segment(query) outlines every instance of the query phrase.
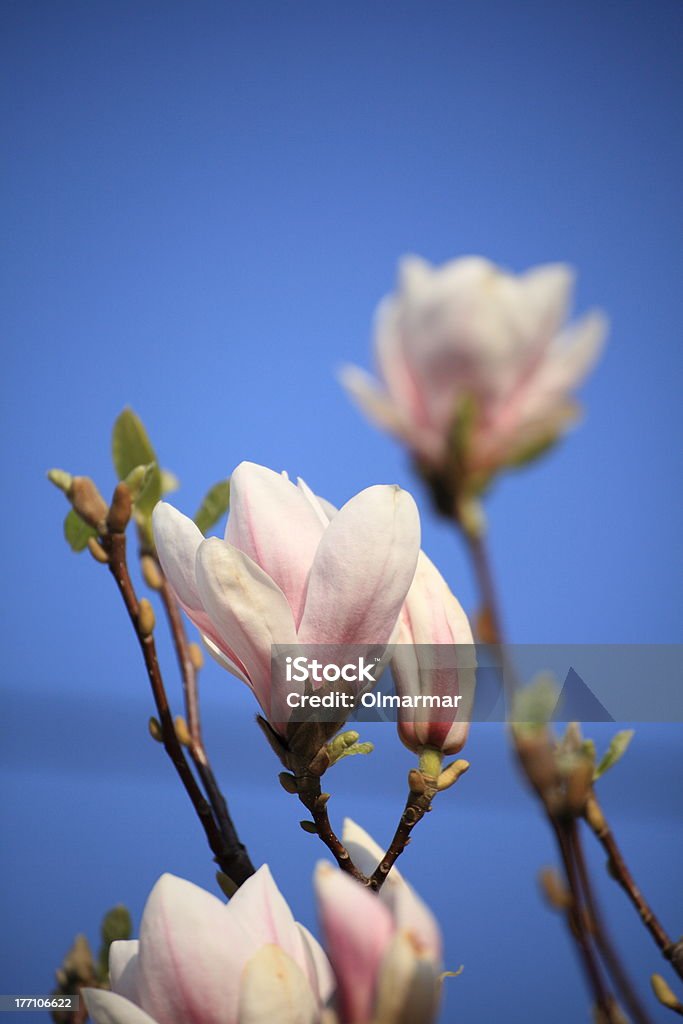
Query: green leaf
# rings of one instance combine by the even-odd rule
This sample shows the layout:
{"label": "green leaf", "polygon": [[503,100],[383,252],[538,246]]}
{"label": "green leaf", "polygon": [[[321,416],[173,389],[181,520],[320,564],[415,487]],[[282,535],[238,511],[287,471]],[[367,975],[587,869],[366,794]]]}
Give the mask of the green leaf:
{"label": "green leaf", "polygon": [[129,488],[134,505],[138,505],[141,499],[144,501],[144,492],[151,482],[156,468],[156,463],[150,463],[146,465],[140,465],[129,472],[124,481]]}
{"label": "green leaf", "polygon": [[64,536],[71,548],[75,552],[82,552],[87,546],[89,538],[97,536],[96,530],[89,525],[76,513],[73,508],[67,513],[64,523]]}
{"label": "green leaf", "polygon": [[229,507],[230,493],[230,480],[223,480],[212,486],[205,496],[194,518],[196,524],[202,533],[206,533],[225,513]]}
{"label": "green leaf", "polygon": [[550,674],[541,674],[534,680],[515,695],[513,706],[512,723],[518,728],[529,727],[534,730],[544,726],[550,721],[558,701],[560,690],[556,681]]}
{"label": "green leaf", "polygon": [[624,730],[617,733],[612,739],[606,752],[595,770],[594,779],[600,778],[604,773],[610,769],[622,758],[628,747],[634,735],[634,730]]}
{"label": "green leaf", "polygon": [[106,913],[101,924],[101,944],[98,956],[98,976],[101,981],[106,981],[108,974],[109,955],[111,944],[116,941],[129,940],[132,934],[132,921],[130,913],[124,905],[118,905]]}
{"label": "green leaf", "polygon": [[142,422],[132,409],[126,408],[115,421],[112,437],[112,457],[119,480],[125,480],[131,472],[139,467],[154,464],[149,481],[138,498],[135,511],[144,519],[149,517],[154,507],[161,498],[161,474],[155,452]]}
{"label": "green leaf", "polygon": [[177,476],[170,471],[162,468],[161,471],[161,486],[162,494],[164,495],[178,490],[180,486],[180,482]]}
{"label": "green leaf", "polygon": [[345,748],[335,757],[334,764],[345,757],[357,755],[366,755],[372,753],[374,749],[373,743],[369,741],[364,741],[355,743]]}

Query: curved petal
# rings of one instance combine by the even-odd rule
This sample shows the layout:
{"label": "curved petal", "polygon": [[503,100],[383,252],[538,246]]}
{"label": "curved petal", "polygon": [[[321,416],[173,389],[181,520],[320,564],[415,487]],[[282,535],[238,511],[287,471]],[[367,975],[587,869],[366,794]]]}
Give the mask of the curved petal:
{"label": "curved petal", "polygon": [[297,478],[297,486],[302,492],[314,509],[314,511],[325,529],[329,522],[337,512],[338,510],[332,503],[315,494],[302,478]]}
{"label": "curved petal", "polygon": [[223,644],[203,605],[196,580],[196,555],[205,538],[194,522],[167,503],[159,501],[153,512],[153,528],[158,557],[163,571],[181,606],[197,628],[211,640],[230,663],[227,668],[240,678],[249,683],[245,669],[229,646]]}
{"label": "curved petal", "polygon": [[379,968],[393,933],[393,925],[391,915],[378,898],[349,876],[322,862],[316,869],[314,879],[326,948],[336,976],[343,1019],[362,1024],[371,1020]]}
{"label": "curved petal", "polygon": [[201,639],[206,649],[212,658],[221,666],[251,687],[251,682],[246,674],[245,670],[239,667],[237,661],[234,661],[225,654],[223,652],[218,645],[211,640],[209,636],[205,634],[201,634]]}
{"label": "curved petal", "polygon": [[317,1024],[319,1017],[319,1008],[308,981],[303,972],[281,948],[273,944],[262,947],[247,963],[243,972],[238,1015],[239,1024]]}
{"label": "curved petal", "polygon": [[302,936],[288,905],[274,881],[268,866],[263,864],[234,894],[225,908],[227,914],[234,915],[244,932],[249,935],[255,948],[269,944],[275,944],[284,950],[301,969],[307,969],[307,957]]}
{"label": "curved petal", "polygon": [[100,989],[84,988],[82,992],[89,1014],[96,1024],[156,1024],[154,1019],[132,1002],[122,996],[110,991]]}
{"label": "curved petal", "polygon": [[236,655],[247,671],[257,697],[268,717],[270,713],[271,644],[292,644],[296,642],[296,633],[291,610],[280,588],[251,558],[233,546],[217,538],[210,538],[202,543],[197,553],[197,583],[202,601],[221,639]]}
{"label": "curved petal", "polygon": [[417,1020],[423,1024],[431,1024],[437,1017],[441,987],[439,974],[433,963],[421,957],[410,936],[400,932],[394,937],[382,964],[379,979],[376,1012],[377,1019],[388,1024],[413,1024]]}
{"label": "curved petal", "polygon": [[188,610],[203,610],[196,582],[195,565],[197,550],[204,539],[203,535],[192,519],[184,515],[168,503],[161,501],[155,506],[152,517],[154,537],[158,555],[163,571],[182,605]]}
{"label": "curved petal", "polygon": [[331,521],[321,540],[310,574],[303,617],[299,631],[299,642],[320,644],[349,643],[387,644],[390,638],[414,574],[420,545],[420,524],[416,504],[408,493],[395,486],[374,486],[363,491],[348,502]]}
{"label": "curved petal", "polygon": [[109,970],[111,987],[114,992],[134,1002],[139,1001],[137,986],[139,962],[138,958],[139,944],[138,940],[117,940],[112,943],[109,950]]}
{"label": "curved petal", "polygon": [[328,959],[321,945],[304,925],[297,923],[304,945],[307,961],[307,972],[313,988],[321,1005],[325,1006],[331,998],[336,988],[333,972]]}
{"label": "curved petal", "polygon": [[324,528],[319,516],[300,489],[282,475],[254,463],[242,462],[231,476],[231,506],[225,536],[226,541],[250,557],[279,587],[289,602],[296,623],[300,620],[308,574]]}
{"label": "curved petal", "polygon": [[142,918],[140,933],[138,989],[141,1007],[163,1024],[223,1024],[234,1019],[237,1011],[241,971],[246,961],[255,949],[250,937],[243,932],[234,916],[227,915],[225,905],[220,900],[191,883],[167,874],[161,877],[150,894]]}

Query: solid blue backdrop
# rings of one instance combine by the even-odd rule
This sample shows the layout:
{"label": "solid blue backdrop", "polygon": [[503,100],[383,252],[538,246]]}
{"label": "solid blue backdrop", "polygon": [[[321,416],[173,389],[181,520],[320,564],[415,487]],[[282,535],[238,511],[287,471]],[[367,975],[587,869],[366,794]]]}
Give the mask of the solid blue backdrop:
{"label": "solid blue backdrop", "polygon": [[[7,2],[3,4],[4,233],[7,253],[3,308],[3,698],[2,991],[43,991],[76,930],[95,936],[101,910],[122,899],[139,919],[146,892],[166,868],[210,887],[213,871],[198,828],[161,752],[144,734],[150,705],[136,647],[108,575],[87,556],[71,556],[60,536],[65,504],[42,475],[52,464],[91,474],[107,489],[114,483],[107,450],[111,422],[126,403],[142,414],[166,464],[182,478],[178,507],[193,512],[206,486],[247,458],[300,475],[336,504],[372,482],[397,482],[415,491],[423,509],[424,544],[468,609],[476,600],[463,552],[447,527],[437,522],[399,447],[366,424],[341,392],[334,372],[345,360],[370,365],[371,316],[406,251],[438,261],[480,252],[517,270],[545,260],[567,259],[579,269],[578,310],[600,304],[613,321],[607,354],[582,392],[588,419],[548,460],[499,484],[489,504],[492,545],[510,636],[520,642],[680,642],[680,513],[681,355],[681,106],[683,10],[677,0],[557,3],[352,3]],[[540,904],[534,873],[555,854],[534,805],[518,784],[500,727],[480,726],[467,745],[473,769],[421,827],[403,865],[444,922],[448,967],[466,966],[462,976],[448,982],[445,1020],[586,1020],[586,995],[561,923]],[[314,923],[308,876],[322,850],[297,828],[299,811],[273,781],[278,766],[250,723],[254,705],[243,687],[211,665],[203,675],[208,739],[235,813],[256,860],[267,859],[298,916]],[[628,758],[604,783],[604,799],[639,879],[675,935],[681,928],[681,728],[641,726]],[[377,754],[335,768],[331,812],[349,811],[386,841],[398,814],[411,756],[397,748],[391,727],[377,727]],[[605,877],[604,900],[642,992],[660,959],[621,895]]]}

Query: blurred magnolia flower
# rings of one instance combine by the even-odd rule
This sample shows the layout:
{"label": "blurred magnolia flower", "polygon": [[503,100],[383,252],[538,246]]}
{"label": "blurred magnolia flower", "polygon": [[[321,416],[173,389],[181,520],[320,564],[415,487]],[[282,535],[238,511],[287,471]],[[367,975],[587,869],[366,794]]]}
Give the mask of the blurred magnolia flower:
{"label": "blurred magnolia flower", "polygon": [[227,904],[193,884],[166,873],[151,891],[142,918],[139,941],[117,941],[111,945],[109,966],[112,991],[86,989],[84,993],[88,1011],[96,1024],[264,1024],[277,1020],[278,1024],[317,1024],[334,988],[332,973],[321,947],[305,928],[295,922],[266,865],[244,883]]}
{"label": "blurred magnolia flower", "polygon": [[338,511],[314,495],[301,479],[296,486],[285,476],[249,462],[240,463],[231,478],[231,506],[224,539],[205,539],[193,521],[162,501],[153,513],[154,536],[161,565],[178,600],[223,665],[250,686],[272,726],[284,736],[290,712],[284,700],[293,687],[279,679],[271,685],[271,645],[321,645],[388,644],[413,577],[420,545],[420,521],[415,502],[408,493],[395,486],[374,486],[362,491]]}
{"label": "blurred magnolia flower", "polygon": [[460,258],[437,268],[415,256],[401,262],[398,291],[381,302],[376,318],[375,345],[379,382],[357,367],[347,367],[341,372],[344,386],[370,418],[405,442],[426,472],[443,471],[446,464],[471,488],[482,487],[499,468],[525,462],[556,440],[574,418],[577,410],[571,395],[595,362],[606,333],[606,320],[600,312],[592,312],[570,325],[565,324],[574,280],[572,270],[564,264],[541,265],[516,276],[479,257]]}
{"label": "blurred magnolia flower", "polygon": [[[325,945],[337,981],[339,1018],[342,1024],[430,1024],[437,1015],[441,986],[441,939],[438,926],[431,912],[394,867],[378,896],[347,875],[323,861],[316,869],[315,884]],[[382,851],[364,830],[348,819],[344,827],[343,840],[357,866],[369,876],[382,858]]]}
{"label": "blurred magnolia flower", "polygon": [[[396,689],[401,697],[436,697],[435,707],[400,707],[398,713],[398,730],[400,738],[408,748],[418,753],[426,746],[433,747],[445,754],[457,753],[464,746],[469,730],[469,717],[474,694],[475,670],[475,653],[474,642],[467,616],[437,569],[424,553],[420,552],[416,573],[401,613],[399,632],[391,663]],[[452,709],[445,706],[448,698],[454,703]]]}

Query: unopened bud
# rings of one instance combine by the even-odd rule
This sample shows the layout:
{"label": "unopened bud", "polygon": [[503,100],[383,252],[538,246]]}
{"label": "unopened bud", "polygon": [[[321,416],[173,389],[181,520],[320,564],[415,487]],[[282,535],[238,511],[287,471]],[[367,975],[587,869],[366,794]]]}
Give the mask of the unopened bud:
{"label": "unopened bud", "polygon": [[544,793],[558,782],[557,769],[553,752],[545,736],[536,737],[526,736],[517,738],[517,750],[530,782],[540,793]]}
{"label": "unopened bud", "polygon": [[68,495],[72,485],[73,479],[72,475],[65,471],[60,469],[52,469],[47,472],[48,479],[59,489],[64,493]]}
{"label": "unopened bud", "polygon": [[143,555],[140,561],[141,571],[144,581],[149,588],[155,590],[159,590],[163,584],[163,577],[155,559],[149,555]]}
{"label": "unopened bud", "polygon": [[94,483],[89,477],[78,476],[73,478],[68,495],[74,509],[85,522],[99,532],[103,531],[109,509]]}
{"label": "unopened bud", "polygon": [[109,557],[103,547],[93,536],[88,537],[87,546],[93,558],[98,562],[102,564],[107,564],[109,561]]}
{"label": "unopened bud", "polygon": [[660,974],[653,974],[650,979],[652,988],[655,996],[662,1005],[677,1012],[681,1012],[683,1008],[665,979]]}
{"label": "unopened bud", "polygon": [[584,807],[583,812],[588,823],[592,830],[600,837],[607,831],[607,823],[601,808],[594,795],[590,793],[586,801]]}
{"label": "unopened bud", "polygon": [[301,820],[300,825],[303,830],[308,833],[318,835],[318,829],[314,822],[306,820]]}
{"label": "unopened bud", "polygon": [[441,791],[445,790],[454,785],[463,774],[468,771],[470,767],[470,763],[463,759],[459,759],[447,766],[440,774],[437,781],[437,789]]}
{"label": "unopened bud", "polygon": [[191,746],[192,740],[185,718],[183,716],[177,715],[174,720],[176,736],[180,744],[187,747]]}
{"label": "unopened bud", "polygon": [[293,795],[298,793],[298,789],[295,776],[287,772],[280,772],[278,778],[283,789],[288,793]]}
{"label": "unopened bud", "polygon": [[107,518],[107,526],[109,531],[113,533],[124,533],[132,515],[133,503],[131,493],[126,483],[120,482],[116,487],[112,499],[112,503]]}
{"label": "unopened bud", "polygon": [[140,634],[144,637],[151,635],[155,626],[155,616],[153,608],[149,600],[145,598],[141,598],[138,605],[137,621]]}
{"label": "unopened bud", "polygon": [[193,642],[188,645],[188,652],[190,660],[195,670],[198,671],[204,666],[204,658],[202,650],[199,644]]}
{"label": "unopened bud", "polygon": [[161,726],[157,718],[152,716],[149,720],[148,725],[148,729],[151,736],[156,742],[163,743],[163,735]]}
{"label": "unopened bud", "polygon": [[570,892],[558,873],[554,868],[548,867],[542,869],[539,874],[539,881],[545,897],[549,905],[554,908],[560,910],[565,910],[571,906],[572,900]]}
{"label": "unopened bud", "polygon": [[566,806],[569,813],[575,815],[582,814],[592,786],[593,776],[593,764],[586,758],[581,758],[569,773],[566,786]]}

